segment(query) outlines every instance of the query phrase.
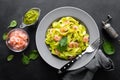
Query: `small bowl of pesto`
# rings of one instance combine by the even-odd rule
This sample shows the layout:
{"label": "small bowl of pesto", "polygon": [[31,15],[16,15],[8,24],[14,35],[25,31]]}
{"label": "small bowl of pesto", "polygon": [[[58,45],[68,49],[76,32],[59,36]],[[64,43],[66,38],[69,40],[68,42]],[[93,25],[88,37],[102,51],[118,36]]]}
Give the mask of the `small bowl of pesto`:
{"label": "small bowl of pesto", "polygon": [[21,28],[25,28],[26,26],[30,26],[35,24],[38,20],[40,15],[41,10],[38,8],[34,7],[34,8],[29,9],[25,14],[23,17],[22,23],[20,27]]}

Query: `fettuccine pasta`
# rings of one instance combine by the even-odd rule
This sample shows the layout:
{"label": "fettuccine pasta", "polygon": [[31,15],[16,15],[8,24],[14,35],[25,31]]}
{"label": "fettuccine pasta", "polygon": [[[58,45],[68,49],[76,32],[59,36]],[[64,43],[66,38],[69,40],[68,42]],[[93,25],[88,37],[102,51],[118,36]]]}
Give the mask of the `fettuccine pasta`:
{"label": "fettuccine pasta", "polygon": [[[89,36],[87,32],[86,27],[81,21],[79,21],[76,19],[70,16],[66,16],[68,17],[63,17],[59,19],[54,21],[50,26],[46,32],[46,37],[45,42],[49,47],[49,49],[53,55],[55,55],[60,58],[63,59],[67,60],[72,59],[83,52],[87,47],[89,44]],[[63,40],[63,38],[66,38],[66,40]]]}

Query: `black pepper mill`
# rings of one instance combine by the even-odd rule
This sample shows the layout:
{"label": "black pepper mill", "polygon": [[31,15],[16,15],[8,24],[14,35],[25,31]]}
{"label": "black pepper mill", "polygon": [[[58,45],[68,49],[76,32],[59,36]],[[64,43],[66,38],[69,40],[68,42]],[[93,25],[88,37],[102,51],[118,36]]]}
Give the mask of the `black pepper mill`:
{"label": "black pepper mill", "polygon": [[116,38],[119,36],[117,32],[116,32],[114,28],[113,30],[113,28],[109,22],[112,18],[109,14],[107,17],[107,20],[106,21],[102,21],[103,26],[104,25],[103,29],[104,28],[106,32],[110,35],[110,37],[115,39]]}

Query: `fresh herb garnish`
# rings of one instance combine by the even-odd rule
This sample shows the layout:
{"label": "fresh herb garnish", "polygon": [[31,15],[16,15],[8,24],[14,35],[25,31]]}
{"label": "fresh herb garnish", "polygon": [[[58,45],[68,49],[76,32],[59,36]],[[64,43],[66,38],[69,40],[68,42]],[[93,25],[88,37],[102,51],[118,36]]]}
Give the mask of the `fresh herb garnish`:
{"label": "fresh herb garnish", "polygon": [[12,55],[8,55],[7,57],[7,61],[11,61],[14,57],[14,55],[10,54]]}
{"label": "fresh herb garnish", "polygon": [[33,60],[37,59],[39,55],[38,54],[37,50],[32,50],[29,55],[29,59]]}
{"label": "fresh herb garnish", "polygon": [[22,62],[24,64],[29,64],[30,62],[30,61],[29,57],[24,54],[23,53]]}
{"label": "fresh herb garnish", "polygon": [[17,21],[16,20],[12,20],[10,23],[10,26],[9,24],[8,28],[12,28],[17,26]]}
{"label": "fresh herb garnish", "polygon": [[108,40],[104,40],[103,47],[104,52],[109,55],[111,55],[115,53],[115,48],[113,44],[109,41]]}
{"label": "fresh herb garnish", "polygon": [[29,64],[31,60],[36,60],[38,57],[39,56],[37,50],[32,50],[29,54],[28,56],[24,54],[23,53],[22,62],[24,64]]}
{"label": "fresh herb garnish", "polygon": [[66,50],[67,46],[67,37],[63,37],[59,42],[59,44],[57,46],[57,50],[61,52]]}
{"label": "fresh herb garnish", "polygon": [[4,33],[2,37],[4,41],[5,40],[7,39],[7,33]]}
{"label": "fresh herb garnish", "polygon": [[[23,52],[22,57],[22,63],[26,65],[30,63],[30,61],[35,60],[37,59],[39,55],[37,50],[33,50],[28,54],[30,55],[25,55]],[[7,60],[8,61],[9,61],[13,60],[14,56],[15,55],[8,55]]]}

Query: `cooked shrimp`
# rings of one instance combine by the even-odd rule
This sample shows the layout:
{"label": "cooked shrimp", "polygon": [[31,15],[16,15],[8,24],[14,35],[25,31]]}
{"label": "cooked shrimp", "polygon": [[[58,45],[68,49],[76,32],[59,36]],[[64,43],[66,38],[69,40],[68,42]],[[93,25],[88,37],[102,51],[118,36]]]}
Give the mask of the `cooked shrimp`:
{"label": "cooked shrimp", "polygon": [[88,42],[89,41],[88,37],[89,38],[88,36],[84,36],[83,38],[83,42]]}
{"label": "cooked shrimp", "polygon": [[64,27],[60,28],[61,33],[62,32],[64,32],[68,31],[68,29]]}
{"label": "cooked shrimp", "polygon": [[70,22],[71,21],[67,20],[63,22],[66,24],[66,25],[70,23]]}
{"label": "cooked shrimp", "polygon": [[56,49],[55,48],[55,53],[56,55],[60,55],[60,52]]}
{"label": "cooked shrimp", "polygon": [[53,39],[56,41],[59,41],[63,38],[61,36],[55,35]]}
{"label": "cooked shrimp", "polygon": [[25,32],[21,31],[22,30],[17,30],[12,32],[8,35],[9,41],[8,39],[8,44],[15,50],[21,50],[23,49],[27,46],[28,42],[27,44],[28,38],[28,37]]}
{"label": "cooked shrimp", "polygon": [[73,29],[76,30],[78,29],[78,26],[73,26]]}
{"label": "cooked shrimp", "polygon": [[70,42],[68,46],[71,48],[75,48],[74,47],[76,48],[80,45],[76,42]]}

